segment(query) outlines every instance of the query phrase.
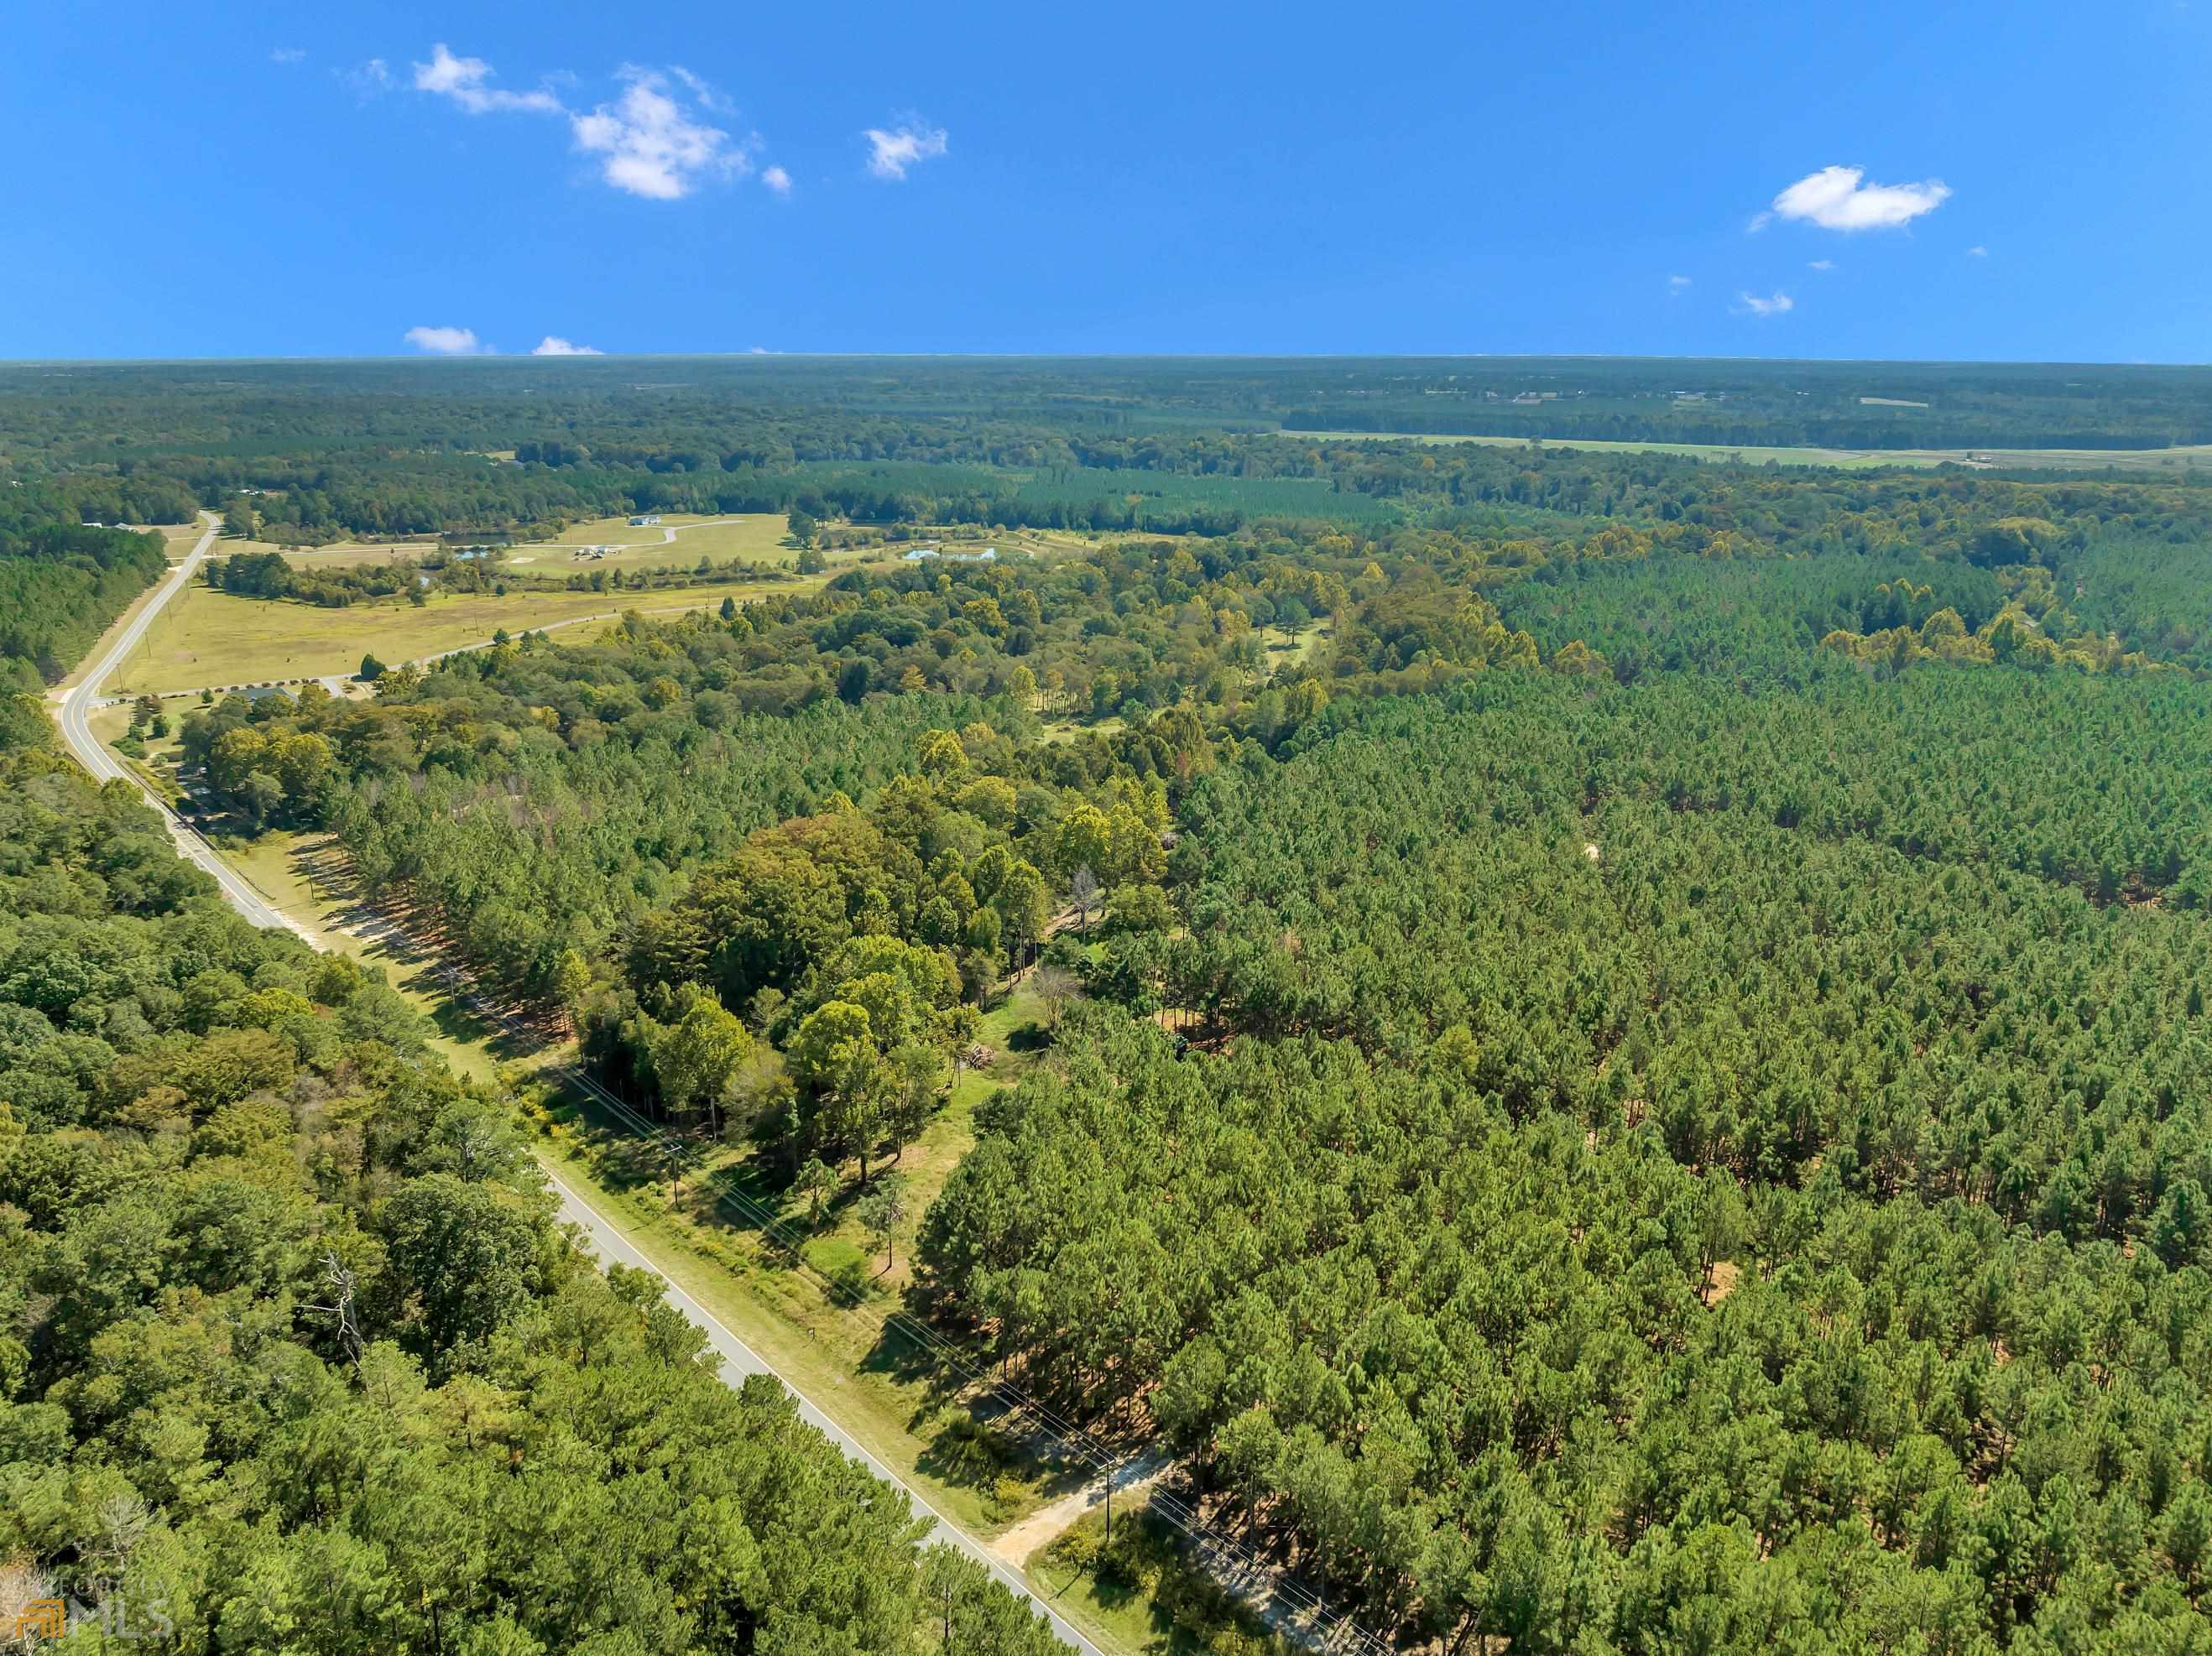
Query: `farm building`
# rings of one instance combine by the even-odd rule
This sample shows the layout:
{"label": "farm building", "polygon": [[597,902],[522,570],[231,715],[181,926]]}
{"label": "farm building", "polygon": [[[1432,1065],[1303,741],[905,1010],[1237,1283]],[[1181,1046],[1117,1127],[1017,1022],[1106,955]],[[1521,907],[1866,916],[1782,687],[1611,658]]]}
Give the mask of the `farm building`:
{"label": "farm building", "polygon": [[902,555],[903,561],[911,561],[940,559],[949,561],[974,562],[989,562],[997,561],[997,552],[995,547],[987,547],[976,553],[944,553],[935,545],[916,548]]}
{"label": "farm building", "polygon": [[656,513],[635,514],[628,519],[629,526],[659,526],[661,523],[661,516]]}

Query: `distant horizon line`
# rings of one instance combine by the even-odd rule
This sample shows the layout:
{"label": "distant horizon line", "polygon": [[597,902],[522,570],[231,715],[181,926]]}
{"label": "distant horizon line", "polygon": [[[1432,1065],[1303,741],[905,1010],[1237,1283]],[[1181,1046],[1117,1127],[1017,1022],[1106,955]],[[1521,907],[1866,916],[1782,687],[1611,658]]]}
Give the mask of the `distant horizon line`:
{"label": "distant horizon line", "polygon": [[2197,370],[2212,367],[2212,361],[1987,357],[1908,357],[1562,352],[1019,351],[746,350],[641,351],[536,355],[531,352],[398,353],[356,355],[0,357],[0,370],[27,368],[409,363],[442,367],[488,364],[532,364],[562,372],[583,365],[643,361],[933,361],[1177,362],[1672,362],[1897,367],[2031,367],[2108,370]]}

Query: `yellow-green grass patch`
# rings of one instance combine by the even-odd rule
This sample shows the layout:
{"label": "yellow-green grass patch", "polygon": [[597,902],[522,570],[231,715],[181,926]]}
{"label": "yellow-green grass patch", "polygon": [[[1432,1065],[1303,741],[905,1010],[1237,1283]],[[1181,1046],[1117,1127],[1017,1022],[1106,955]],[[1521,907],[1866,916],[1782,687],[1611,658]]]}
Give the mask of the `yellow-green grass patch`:
{"label": "yellow-green grass patch", "polygon": [[1283,433],[1284,437],[1324,441],[1397,440],[1437,445],[1472,444],[1492,446],[1526,446],[1539,441],[1548,449],[1662,453],[1728,462],[1861,469],[1890,465],[1923,469],[1952,463],[1979,469],[2116,470],[2131,473],[2179,475],[2212,469],[2212,444],[2147,450],[1940,448],[1859,450],[1812,446],[1763,446],[1461,434],[1335,431]]}
{"label": "yellow-green grass patch", "polygon": [[[657,525],[633,526],[626,517],[605,519],[574,525],[552,537],[517,544],[507,553],[507,561],[534,573],[556,574],[602,568],[651,569],[694,567],[702,556],[717,564],[739,558],[750,562],[788,564],[797,560],[798,549],[786,544],[787,519],[781,513],[742,514],[722,518],[663,513]],[[597,557],[578,556],[580,548],[605,545],[618,549]],[[663,531],[676,531],[672,543]]]}
{"label": "yellow-green grass patch", "polygon": [[228,595],[195,582],[161,612],[117,673],[110,693],[138,694],[355,674],[366,653],[390,665],[484,642],[501,629],[514,636],[529,630],[572,626],[632,610],[662,614],[718,606],[727,597],[743,603],[782,587],[745,584],[675,587],[647,591],[511,591],[506,595],[432,593],[422,606],[400,599],[337,608]]}
{"label": "yellow-green grass patch", "polygon": [[1868,451],[1811,446],[1721,446],[1664,442],[1525,438],[1516,436],[1334,431],[1331,432],[1284,432],[1286,438],[1333,442],[1376,440],[1411,441],[1433,445],[1471,444],[1488,446],[1527,447],[1538,441],[1547,449],[1620,452],[1651,452],[1754,464],[1772,461],[1787,465],[1863,469],[1891,464],[1926,468],[1952,458],[1965,463],[1965,451],[1948,455],[1931,451]]}
{"label": "yellow-green grass patch", "polygon": [[1302,629],[1293,630],[1271,626],[1260,629],[1264,665],[1293,667],[1303,664],[1328,635],[1326,622],[1315,622]]}

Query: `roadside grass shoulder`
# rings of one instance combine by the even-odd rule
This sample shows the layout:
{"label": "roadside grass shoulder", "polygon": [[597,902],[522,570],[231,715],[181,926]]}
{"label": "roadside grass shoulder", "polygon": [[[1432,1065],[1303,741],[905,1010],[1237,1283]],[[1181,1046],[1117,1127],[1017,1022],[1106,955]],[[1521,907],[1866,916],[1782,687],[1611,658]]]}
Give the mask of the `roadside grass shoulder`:
{"label": "roadside grass shoulder", "polygon": [[[892,1244],[892,1265],[858,1217],[865,1193],[848,1163],[817,1224],[805,1199],[788,1190],[789,1170],[748,1137],[705,1147],[700,1161],[672,1187],[661,1160],[599,1103],[570,1092],[558,1095],[544,1111],[544,1150],[560,1172],[670,1265],[671,1274],[890,1465],[915,1476],[933,1501],[973,1532],[988,1536],[1018,1520],[1060,1486],[1080,1481],[1077,1470],[1036,1459],[1014,1431],[971,1407],[962,1383],[883,1316],[896,1307],[911,1273],[910,1246],[916,1221],[974,1143],[975,1106],[1040,1059],[1027,1031],[1043,1014],[1035,997],[1018,992],[984,1017],[977,1039],[1000,1053],[989,1071],[966,1073],[917,1140],[894,1163],[878,1156],[870,1176],[900,1179],[909,1216]],[[796,1271],[765,1233],[763,1216],[804,1238],[799,1249],[813,1271],[837,1283],[850,1303],[835,1303],[817,1277]]]}
{"label": "roadside grass shoulder", "polygon": [[1023,1562],[1024,1579],[1042,1600],[1096,1641],[1157,1656],[1286,1656],[1290,1647],[1192,1562],[1177,1536],[1141,1507],[1116,1517],[1109,1541],[1100,1509],[1088,1513]]}

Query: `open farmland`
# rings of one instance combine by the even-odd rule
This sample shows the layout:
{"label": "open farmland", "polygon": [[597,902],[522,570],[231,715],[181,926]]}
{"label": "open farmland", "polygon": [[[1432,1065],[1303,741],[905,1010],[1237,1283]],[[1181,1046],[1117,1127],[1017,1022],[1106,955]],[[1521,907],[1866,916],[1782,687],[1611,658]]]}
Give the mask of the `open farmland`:
{"label": "open farmland", "polygon": [[742,604],[772,591],[798,590],[785,584],[686,585],[640,592],[511,591],[507,596],[434,594],[420,607],[403,602],[331,608],[234,596],[196,584],[169,604],[118,674],[111,693],[156,693],[265,681],[353,674],[366,653],[392,664],[486,641],[501,629],[514,636],[528,630],[574,626],[590,617],[611,617],[627,610],[664,614],[718,606],[728,597]]}
{"label": "open farmland", "polygon": [[[723,517],[668,513],[655,525],[632,525],[627,515],[574,525],[547,540],[535,540],[513,547],[505,561],[536,574],[554,574],[594,568],[659,569],[694,566],[702,558],[719,563],[735,558],[757,563],[791,564],[799,550],[787,543],[787,518],[782,513],[750,513]],[[616,549],[595,557],[580,556],[580,549],[597,545]]]}
{"label": "open farmland", "polygon": [[1542,447],[1559,451],[1663,454],[1721,462],[1858,470],[1890,466],[1923,469],[1954,464],[1977,469],[2088,470],[2112,469],[2125,473],[2172,476],[2212,472],[2212,444],[2154,449],[2030,449],[2011,448],[1908,449],[1846,449],[1811,446],[1774,446],[1571,439],[1532,440],[1516,436],[1345,431],[1286,432],[1285,436],[1322,442],[1409,441],[1437,446],[1472,445],[1504,448]]}
{"label": "open farmland", "polygon": [[[1564,440],[1538,440],[1547,449],[1632,453],[1650,452],[1718,461],[1852,469],[1887,465],[1930,466],[1965,456],[1940,457],[1932,453],[1905,451],[1858,451],[1810,446],[1723,446],[1655,441]],[[1438,446],[1471,445],[1504,448],[1531,448],[1538,443],[1518,436],[1407,433],[1376,433],[1348,431],[1286,432],[1285,436],[1318,442],[1410,441]]]}

